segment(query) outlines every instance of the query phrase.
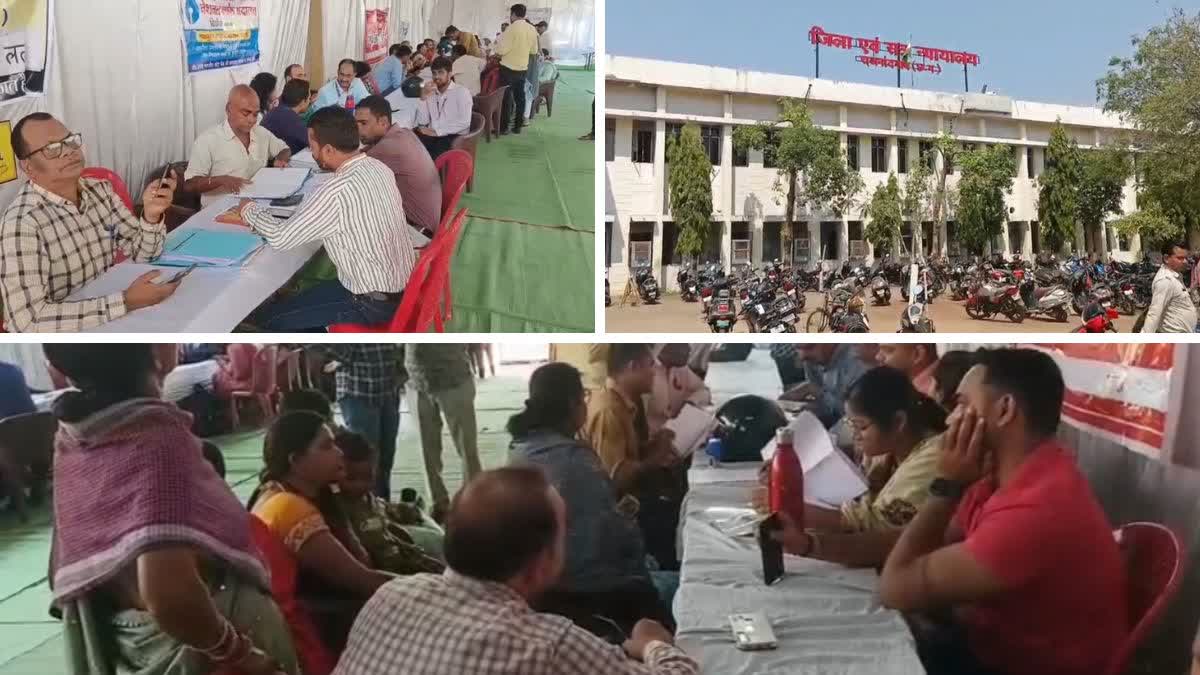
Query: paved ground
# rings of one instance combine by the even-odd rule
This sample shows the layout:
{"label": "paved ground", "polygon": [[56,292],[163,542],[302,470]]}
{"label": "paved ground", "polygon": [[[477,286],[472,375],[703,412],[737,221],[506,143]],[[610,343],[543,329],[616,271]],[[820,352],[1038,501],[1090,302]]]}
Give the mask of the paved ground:
{"label": "paved ground", "polygon": [[[709,328],[700,317],[700,303],[684,303],[678,295],[668,295],[657,305],[607,307],[605,313],[605,331],[615,333],[656,332],[709,333]],[[1079,317],[1073,317],[1065,324],[1047,319],[1028,318],[1020,324],[1015,324],[1005,318],[999,316],[989,320],[975,320],[967,317],[962,302],[955,302],[942,298],[928,307],[938,333],[971,333],[986,332],[1009,333],[1066,333],[1079,325]],[[903,306],[898,291],[894,291],[892,305],[879,307],[868,306],[867,312],[872,332],[884,333],[897,331]],[[808,293],[804,314],[797,326],[798,331],[803,331],[808,312],[823,305],[823,294]],[[1123,316],[1115,322],[1119,332],[1130,332],[1135,318]],[[743,321],[738,323],[735,332],[745,333],[749,330]]]}

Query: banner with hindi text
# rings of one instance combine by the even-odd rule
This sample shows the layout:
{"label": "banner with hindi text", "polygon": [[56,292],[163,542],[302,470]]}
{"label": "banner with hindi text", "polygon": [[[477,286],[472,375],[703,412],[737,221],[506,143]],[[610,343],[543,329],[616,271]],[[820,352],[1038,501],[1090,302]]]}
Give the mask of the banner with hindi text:
{"label": "banner with hindi text", "polygon": [[384,60],[388,55],[388,51],[390,44],[390,37],[388,20],[389,14],[389,9],[368,9],[365,14],[364,59],[368,64],[373,66]]}
{"label": "banner with hindi text", "polygon": [[50,51],[50,18],[53,7],[51,0],[10,0],[0,3],[0,103],[6,103],[30,96],[43,96],[45,77]]}
{"label": "banner with hindi text", "polygon": [[181,0],[187,68],[188,74],[231,67],[258,62],[260,57],[258,0]]}

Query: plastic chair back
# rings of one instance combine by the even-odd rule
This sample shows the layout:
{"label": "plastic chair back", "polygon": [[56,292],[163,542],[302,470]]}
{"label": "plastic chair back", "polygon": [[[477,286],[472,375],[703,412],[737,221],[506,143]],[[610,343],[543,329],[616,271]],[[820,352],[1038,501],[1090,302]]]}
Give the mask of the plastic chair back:
{"label": "plastic chair back", "polygon": [[1120,675],[1125,672],[1135,650],[1157,623],[1182,582],[1183,572],[1182,548],[1178,538],[1172,530],[1160,524],[1148,522],[1134,522],[1126,525],[1113,532],[1123,555],[1127,582],[1127,598],[1131,631],[1107,671],[1108,675]]}
{"label": "plastic chair back", "polygon": [[442,183],[442,203],[441,222],[439,226],[439,231],[445,227],[450,219],[456,212],[459,201],[473,173],[474,161],[470,154],[462,150],[449,150],[441,155],[435,162],[435,166],[440,174]]}
{"label": "plastic chair back", "polygon": [[82,171],[81,177],[86,178],[99,179],[108,181],[111,185],[114,191],[132,213],[134,210],[134,204],[127,187],[122,178],[112,170],[101,167],[89,167]]}
{"label": "plastic chair back", "polygon": [[299,573],[298,563],[292,554],[262,520],[251,513],[249,517],[251,539],[258,552],[260,558],[267,567],[270,574],[272,596],[288,624],[302,671],[308,675],[329,675],[335,666],[336,658],[321,640],[314,621],[297,600],[296,589]]}
{"label": "plastic chair back", "polygon": [[[478,141],[487,123],[481,114],[477,113],[472,113],[472,120],[468,133],[459,136],[452,143],[451,149],[459,149],[464,150],[469,153],[473,161],[475,160]],[[467,192],[471,192],[473,188],[474,175],[472,174],[467,183]]]}
{"label": "plastic chair back", "polygon": [[474,97],[474,110],[484,116],[486,121],[485,132],[485,139],[489,142],[499,135],[499,129],[502,116],[503,101],[509,85],[503,85],[488,93],[481,94]]}
{"label": "plastic chair back", "polygon": [[426,295],[426,286],[432,272],[433,263],[446,243],[445,237],[440,236],[440,232],[452,228],[439,228],[432,242],[422,251],[415,264],[396,311],[390,323],[385,325],[338,324],[328,327],[329,333],[405,333],[424,332],[429,324],[419,325],[418,320],[422,301]]}
{"label": "plastic chair back", "polygon": [[270,395],[277,392],[277,355],[278,347],[273,344],[260,348],[254,357],[252,373],[252,391],[257,394],[265,394]]}
{"label": "plastic chair back", "polygon": [[444,332],[446,323],[452,319],[452,302],[451,265],[460,233],[468,213],[467,209],[462,209],[456,216],[443,235],[440,231],[435,238],[440,239],[437,253],[430,276],[423,291],[426,302],[421,305],[421,311],[418,317],[418,324],[427,327],[431,322],[439,333]]}

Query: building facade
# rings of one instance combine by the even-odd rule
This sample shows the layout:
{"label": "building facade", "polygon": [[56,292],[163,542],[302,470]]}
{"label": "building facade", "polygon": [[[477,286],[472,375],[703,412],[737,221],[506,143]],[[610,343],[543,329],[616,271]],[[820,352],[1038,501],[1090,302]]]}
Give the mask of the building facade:
{"label": "building facade", "polygon": [[[718,262],[726,268],[777,259],[808,267],[855,257],[870,261],[876,253],[864,237],[862,206],[892,172],[902,181],[942,130],[951,131],[966,148],[999,144],[1011,147],[1016,158],[1012,191],[1008,198],[1009,220],[1002,234],[979,253],[1032,256],[1038,252],[1038,178],[1041,174],[1052,125],[1061,120],[1071,138],[1084,150],[1114,141],[1127,125],[1097,108],[1026,102],[995,94],[958,94],[871,85],[608,55],[605,87],[606,263],[614,289],[625,282],[630,269],[649,265],[664,286],[672,286],[680,257],[674,250],[676,235],[668,204],[666,140],[686,123],[696,123],[713,167],[713,225],[700,262]],[[866,184],[856,207],[842,217],[800,209],[794,214],[790,251],[784,251],[785,201],[778,186],[779,174],[762,151],[737,152],[732,141],[735,127],[777,120],[779,98],[805,99],[815,125],[837,132],[849,162],[856,165]],[[946,223],[906,223],[894,255],[967,255],[955,240],[953,212]],[[1140,258],[1140,241],[1119,236],[1108,223],[1101,227],[1076,229],[1075,250],[1130,260]],[[1136,208],[1134,180],[1126,185],[1122,208],[1126,214]],[[945,170],[940,153],[929,153],[936,172]],[[950,166],[948,186],[958,183],[958,169]],[[940,250],[931,249],[936,226]]]}

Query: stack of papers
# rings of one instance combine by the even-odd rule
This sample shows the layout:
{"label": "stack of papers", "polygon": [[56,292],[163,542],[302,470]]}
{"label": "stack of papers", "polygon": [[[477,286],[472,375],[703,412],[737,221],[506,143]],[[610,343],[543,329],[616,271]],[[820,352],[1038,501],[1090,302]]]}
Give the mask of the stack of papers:
{"label": "stack of papers", "polygon": [[304,168],[315,169],[319,168],[312,154],[310,149],[306,148],[292,156],[288,166],[296,166],[300,168]]}
{"label": "stack of papers", "polygon": [[[793,432],[794,448],[801,462],[805,480],[805,501],[820,505],[837,506],[866,492],[868,487],[861,469],[845,455],[835,448],[828,432],[818,419],[809,412],[802,412],[789,425]],[[776,452],[776,444],[773,439],[762,451],[764,460],[769,460]]]}
{"label": "stack of papers", "polygon": [[665,423],[664,428],[668,429],[674,433],[674,443],[677,454],[682,457],[687,456],[693,453],[706,443],[718,424],[714,414],[688,402],[682,408],[679,414]]}
{"label": "stack of papers", "polygon": [[272,168],[268,167],[260,170],[256,173],[250,184],[243,187],[238,193],[239,197],[249,199],[279,199],[292,196],[300,191],[311,172],[309,168],[302,167],[292,168]]}
{"label": "stack of papers", "polygon": [[258,235],[248,232],[219,231],[190,228],[176,231],[167,236],[162,255],[153,263],[157,265],[189,267],[193,265],[205,267],[229,267],[241,264],[262,247],[264,242]]}

